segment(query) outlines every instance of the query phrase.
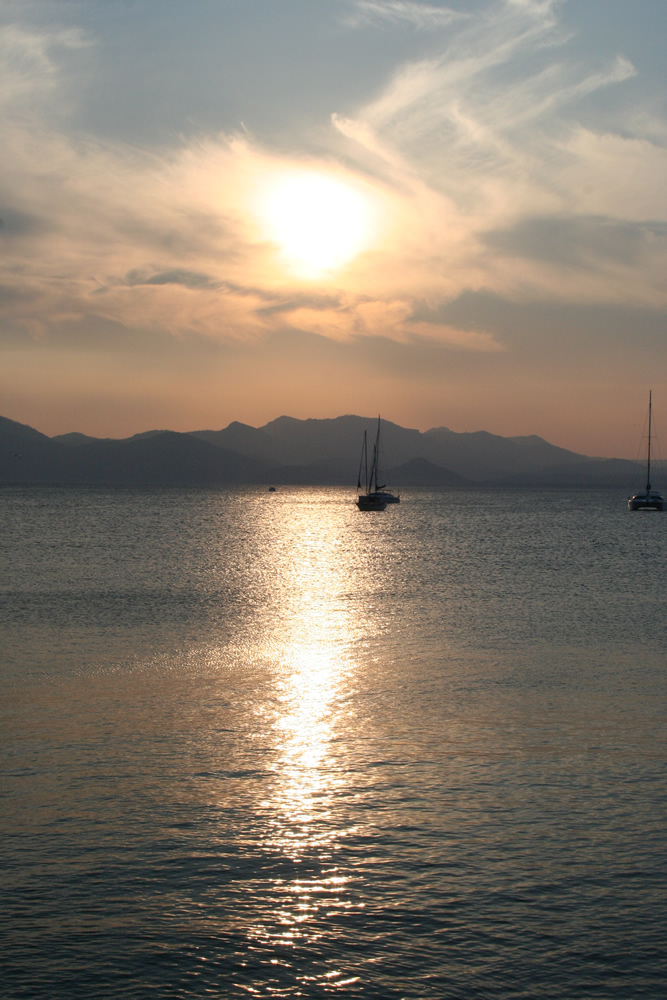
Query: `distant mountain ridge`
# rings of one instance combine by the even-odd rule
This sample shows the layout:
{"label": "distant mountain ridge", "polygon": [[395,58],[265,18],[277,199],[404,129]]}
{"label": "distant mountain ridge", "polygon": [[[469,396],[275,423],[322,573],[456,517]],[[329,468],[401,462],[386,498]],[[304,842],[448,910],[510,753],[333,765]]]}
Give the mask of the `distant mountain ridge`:
{"label": "distant mountain ridge", "polygon": [[[286,484],[355,486],[363,431],[374,437],[378,419],[348,415],[330,419],[299,419],[283,416],[258,428],[235,421],[222,430],[203,430],[184,433],[165,430],[144,431],[125,439],[100,439],[76,432],[49,437],[24,424],[0,416],[0,483],[49,483],[107,485],[181,485]],[[476,486],[605,487],[632,489],[642,477],[642,468],[624,459],[596,459],[554,446],[536,435],[506,438],[483,431],[460,433],[441,427],[422,432],[382,420],[382,437],[388,483],[397,486],[442,486],[463,488]]]}

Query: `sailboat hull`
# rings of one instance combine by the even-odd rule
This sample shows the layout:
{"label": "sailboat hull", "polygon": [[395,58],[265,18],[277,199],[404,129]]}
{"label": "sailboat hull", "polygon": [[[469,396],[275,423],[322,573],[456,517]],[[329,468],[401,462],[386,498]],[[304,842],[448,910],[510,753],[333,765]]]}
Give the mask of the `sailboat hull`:
{"label": "sailboat hull", "polygon": [[366,495],[360,495],[357,499],[356,503],[360,511],[383,511],[386,507],[386,501],[373,494],[368,494]]}
{"label": "sailboat hull", "polygon": [[652,493],[643,493],[635,495],[628,500],[628,509],[632,511],[643,510],[653,510],[662,511],[667,509],[667,502],[660,494]]}

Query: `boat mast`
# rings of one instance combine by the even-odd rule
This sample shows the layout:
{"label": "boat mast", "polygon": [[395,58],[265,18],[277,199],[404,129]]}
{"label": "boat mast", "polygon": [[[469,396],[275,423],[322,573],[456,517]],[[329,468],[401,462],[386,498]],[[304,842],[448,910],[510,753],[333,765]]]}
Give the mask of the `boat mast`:
{"label": "boat mast", "polygon": [[648,431],[648,443],[647,466],[647,478],[646,491],[647,493],[651,490],[650,476],[651,454],[651,428],[652,406],[652,390],[649,391],[649,408]]}
{"label": "boat mast", "polygon": [[368,471],[367,448],[367,432],[364,430],[364,436],[358,476],[357,490],[361,490],[361,473],[362,465],[364,466],[365,474],[365,491],[368,495]]}
{"label": "boat mast", "polygon": [[378,421],[375,445],[374,446],[374,452],[372,474],[374,474],[374,483],[375,481],[374,491],[378,492],[379,487],[378,483],[379,471],[380,449],[380,416],[378,416]]}

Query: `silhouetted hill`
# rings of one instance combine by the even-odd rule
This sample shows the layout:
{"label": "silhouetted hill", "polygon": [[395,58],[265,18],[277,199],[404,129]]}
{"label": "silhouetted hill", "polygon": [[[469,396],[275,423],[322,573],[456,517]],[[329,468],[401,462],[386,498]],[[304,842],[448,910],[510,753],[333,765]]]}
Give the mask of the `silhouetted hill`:
{"label": "silhouetted hill", "polygon": [[81,445],[93,443],[106,442],[133,441],[155,436],[160,434],[172,432],[164,430],[148,430],[150,431],[140,432],[132,436],[125,439],[97,438],[77,432],[72,432],[53,436],[51,440],[73,447],[77,447]]}
{"label": "silhouetted hill", "polygon": [[[194,436],[213,444],[237,450],[242,453],[263,458],[279,467],[324,465],[328,468],[346,469],[348,482],[350,467],[358,460],[364,429],[374,439],[378,419],[347,416],[330,419],[310,419],[304,420],[283,416],[258,429],[236,422],[219,431],[204,430],[191,432]],[[419,431],[409,431],[389,422],[382,422],[383,438],[393,460],[402,461],[414,456],[414,445],[419,435]]]}
{"label": "silhouetted hill", "polygon": [[71,432],[60,435],[55,435],[51,440],[68,446],[75,447],[101,440],[78,432]]}
{"label": "silhouetted hill", "polygon": [[586,457],[550,444],[536,435],[521,437],[506,438],[483,431],[463,433],[456,433],[443,427],[424,432],[424,456],[476,481],[491,480],[516,474],[529,473],[533,474],[561,465],[590,461]]}
{"label": "silhouetted hill", "polygon": [[188,434],[172,432],[154,432],[124,440],[96,439],[76,445],[66,445],[5,420],[0,426],[0,481],[6,482],[106,485],[207,485],[263,482],[266,478],[266,465],[258,460],[200,441]]}
{"label": "silhouetted hill", "polygon": [[[106,484],[204,485],[253,483],[270,484],[355,485],[364,431],[373,442],[378,419],[349,415],[336,418],[300,420],[283,416],[259,428],[233,421],[226,429],[185,433],[151,430],[120,440],[95,438],[75,432],[51,438],[23,424],[0,417],[0,482]],[[389,486],[454,486],[612,487],[628,491],[643,485],[643,468],[626,460],[590,458],[552,445],[537,436],[505,438],[485,432],[457,433],[442,427],[423,432],[382,421],[383,476]]]}
{"label": "silhouetted hill", "polygon": [[4,417],[0,416],[0,442],[9,446],[16,445],[29,441],[34,442],[51,442],[52,439],[31,427]]}
{"label": "silhouetted hill", "polygon": [[602,459],[592,460],[581,457],[581,461],[574,464],[567,464],[535,471],[527,471],[494,481],[489,485],[536,488],[616,488],[630,492],[643,486],[643,470],[634,463],[626,460],[614,459]]}
{"label": "silhouetted hill", "polygon": [[0,416],[0,482],[57,482],[66,466],[71,449],[55,441],[28,426]]}
{"label": "silhouetted hill", "polygon": [[226,448],[246,455],[273,461],[278,461],[274,443],[263,431],[242,423],[234,421],[227,428],[217,431],[208,430],[191,432],[192,436],[205,441],[218,447]]}
{"label": "silhouetted hill", "polygon": [[252,458],[199,441],[188,434],[164,431],[120,441],[101,441],[81,446],[75,453],[81,460],[71,481],[106,484],[205,485],[261,482],[266,467]]}
{"label": "silhouetted hill", "polygon": [[476,484],[452,471],[422,458],[415,458],[391,470],[388,478],[391,484],[398,486],[439,487],[470,487]]}
{"label": "silhouetted hill", "polygon": [[[506,438],[486,432],[457,433],[441,427],[423,433],[382,420],[383,467],[391,469],[386,478],[398,485],[399,470],[403,485],[451,485],[507,483],[571,484],[581,480],[582,485],[593,483],[603,470],[599,461],[553,445],[536,435]],[[283,416],[258,429],[236,424],[221,432],[194,432],[214,443],[223,442],[276,463],[274,477],[277,482],[350,483],[365,430],[372,442],[376,433],[377,419],[348,415],[336,418],[299,420]],[[632,463],[621,463],[604,469],[604,483],[627,488],[634,474]]]}
{"label": "silhouetted hill", "polygon": [[[372,418],[348,415],[330,419],[314,419],[300,420],[283,416],[259,428],[273,442],[275,455],[285,464],[345,464],[349,470],[351,462],[355,475],[365,430],[370,441],[374,440],[377,427],[377,417]],[[419,444],[420,431],[403,428],[389,421],[382,420],[382,444],[387,464],[396,465],[420,455]]]}

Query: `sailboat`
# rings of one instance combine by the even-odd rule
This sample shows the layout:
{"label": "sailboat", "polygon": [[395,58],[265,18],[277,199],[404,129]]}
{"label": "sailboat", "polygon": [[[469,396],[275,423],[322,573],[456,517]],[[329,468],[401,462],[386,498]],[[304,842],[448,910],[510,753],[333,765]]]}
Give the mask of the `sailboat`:
{"label": "sailboat", "polygon": [[647,477],[645,490],[637,493],[628,499],[628,509],[632,511],[639,510],[657,510],[662,511],[667,508],[667,503],[659,492],[651,488],[651,431],[652,409],[652,392],[649,392],[649,401],[648,434],[647,469]]}
{"label": "sailboat", "polygon": [[361,473],[364,468],[364,486],[365,492],[358,496],[357,505],[360,510],[384,510],[388,503],[400,503],[400,496],[386,489],[386,484],[380,482],[380,458],[381,454],[380,435],[381,422],[378,416],[378,424],[371,462],[368,463],[369,453],[367,435],[365,430],[359,470],[357,489],[362,490],[362,484]]}
{"label": "sailboat", "polygon": [[394,503],[400,503],[400,494],[392,492],[386,489],[386,484],[378,484],[378,480],[381,476],[382,468],[381,462],[382,454],[380,439],[380,431],[381,425],[380,418],[378,415],[378,421],[375,446],[375,494],[384,500],[387,504]]}
{"label": "sailboat", "polygon": [[383,511],[386,507],[386,501],[378,495],[377,470],[377,443],[373,448],[373,456],[369,467],[367,433],[365,430],[359,469],[357,487],[358,491],[362,489],[362,468],[364,472],[364,480],[363,484],[364,492],[359,494],[356,501],[359,510],[366,511]]}

